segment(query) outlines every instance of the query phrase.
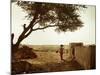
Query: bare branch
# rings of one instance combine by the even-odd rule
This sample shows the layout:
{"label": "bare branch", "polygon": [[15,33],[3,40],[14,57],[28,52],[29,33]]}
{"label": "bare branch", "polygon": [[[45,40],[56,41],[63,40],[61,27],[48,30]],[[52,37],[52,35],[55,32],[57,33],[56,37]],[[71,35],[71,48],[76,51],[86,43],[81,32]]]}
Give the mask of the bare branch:
{"label": "bare branch", "polygon": [[26,28],[26,24],[24,24],[23,27],[24,31]]}
{"label": "bare branch", "polygon": [[25,38],[31,34],[32,30],[32,29],[23,37]]}
{"label": "bare branch", "polygon": [[55,27],[59,25],[49,25],[44,27],[34,29],[31,31],[41,30],[51,27]]}
{"label": "bare branch", "polygon": [[37,24],[39,20],[37,21],[32,25],[34,26],[30,28],[30,31],[23,37],[25,38],[29,35],[30,35],[33,30],[32,30],[35,25],[36,24]]}
{"label": "bare branch", "polygon": [[39,20],[35,20],[37,21],[34,23],[33,22],[33,27],[41,20],[37,19]]}

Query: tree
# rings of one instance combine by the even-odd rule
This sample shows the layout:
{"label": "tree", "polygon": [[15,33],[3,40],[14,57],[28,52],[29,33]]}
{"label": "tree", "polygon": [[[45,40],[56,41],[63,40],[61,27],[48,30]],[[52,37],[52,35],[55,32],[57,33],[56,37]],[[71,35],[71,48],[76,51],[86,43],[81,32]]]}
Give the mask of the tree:
{"label": "tree", "polygon": [[[51,27],[55,27],[55,31],[59,32],[74,31],[83,26],[83,22],[80,20],[80,16],[77,11],[79,11],[81,7],[82,8],[86,8],[86,6],[82,5],[69,4],[65,5],[67,4],[63,4],[47,3],[36,2],[24,1],[17,1],[17,5],[22,8],[26,13],[27,11],[27,16],[26,16],[29,21],[30,19],[30,21],[29,25],[23,24],[23,30],[18,39],[16,43],[12,45],[15,46],[17,48],[18,48],[21,42],[26,38],[34,31],[41,30]],[[13,37],[14,39],[14,36]]]}

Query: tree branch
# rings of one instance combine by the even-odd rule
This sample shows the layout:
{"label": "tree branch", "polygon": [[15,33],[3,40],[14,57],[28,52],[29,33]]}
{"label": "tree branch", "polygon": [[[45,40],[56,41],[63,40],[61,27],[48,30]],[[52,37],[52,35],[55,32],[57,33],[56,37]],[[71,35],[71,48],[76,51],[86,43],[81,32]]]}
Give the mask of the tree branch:
{"label": "tree branch", "polygon": [[24,36],[27,37],[33,30],[31,29],[33,29],[34,25],[38,23],[39,21],[40,20],[36,21],[33,25],[33,27],[30,28],[30,31]]}
{"label": "tree branch", "polygon": [[24,24],[23,27],[24,31],[26,28],[26,24]]}
{"label": "tree branch", "polygon": [[32,30],[31,30],[23,37],[25,38],[31,34]]}
{"label": "tree branch", "polygon": [[33,29],[32,30],[32,31],[41,30],[51,27],[54,27],[59,25],[49,25],[44,27]]}

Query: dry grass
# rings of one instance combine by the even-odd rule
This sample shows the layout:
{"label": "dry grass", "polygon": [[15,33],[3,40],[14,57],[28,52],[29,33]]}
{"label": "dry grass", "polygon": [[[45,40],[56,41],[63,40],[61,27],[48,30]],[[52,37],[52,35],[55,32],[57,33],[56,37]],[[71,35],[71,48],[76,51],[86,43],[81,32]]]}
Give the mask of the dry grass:
{"label": "dry grass", "polygon": [[[51,72],[64,71],[80,70],[83,69],[76,61],[71,61],[71,58],[66,50],[64,52],[64,56],[63,54],[65,61],[62,62],[60,59],[59,53],[56,53],[56,49],[57,50],[55,47],[55,51],[52,47],[50,52],[50,49],[46,49],[45,51],[45,47],[43,51],[41,50],[37,50],[33,51],[35,50],[32,51],[35,52],[37,56],[37,58],[33,59],[22,59],[19,61],[24,61],[29,63],[33,66],[32,67],[31,71],[32,69],[31,73],[47,72]],[[23,73],[22,71],[21,73]],[[29,73],[28,71],[27,73]]]}
{"label": "dry grass", "polygon": [[33,66],[34,67],[38,70],[34,72],[36,73],[39,72],[52,72],[63,71],[67,71],[80,70],[84,68],[82,67],[75,61],[70,61],[71,59],[68,55],[68,53],[67,55],[65,51],[64,56],[65,61],[61,61],[60,58],[59,53],[53,52],[40,52],[42,51],[38,52],[40,51],[37,52],[35,53],[39,56],[35,59],[30,59],[24,60],[22,61],[26,61],[32,64]]}

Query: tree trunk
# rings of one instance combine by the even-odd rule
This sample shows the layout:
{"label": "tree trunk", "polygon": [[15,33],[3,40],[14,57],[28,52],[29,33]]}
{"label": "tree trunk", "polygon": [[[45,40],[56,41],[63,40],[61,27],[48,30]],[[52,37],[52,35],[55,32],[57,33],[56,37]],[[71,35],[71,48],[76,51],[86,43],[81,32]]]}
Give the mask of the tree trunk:
{"label": "tree trunk", "polygon": [[[19,37],[18,40],[14,46],[17,48],[19,48],[20,43],[32,33],[32,30],[31,30],[26,34],[22,35],[22,33]],[[26,32],[25,29],[24,32]]]}
{"label": "tree trunk", "polygon": [[14,43],[15,48],[17,48],[18,49],[20,44],[22,40],[18,40],[16,43],[15,45]]}
{"label": "tree trunk", "polygon": [[[19,48],[20,43],[22,42],[25,38],[28,37],[31,33],[32,32],[32,29],[35,24],[34,24],[38,16],[38,15],[35,15],[35,17],[33,18],[33,20],[30,22],[30,24],[28,25],[28,27],[25,27],[25,25],[23,27],[25,29],[23,31],[19,37],[15,45],[14,45],[15,48]],[[29,32],[28,31],[29,31]],[[28,32],[28,33],[27,32]],[[26,34],[27,33],[27,34]]]}

